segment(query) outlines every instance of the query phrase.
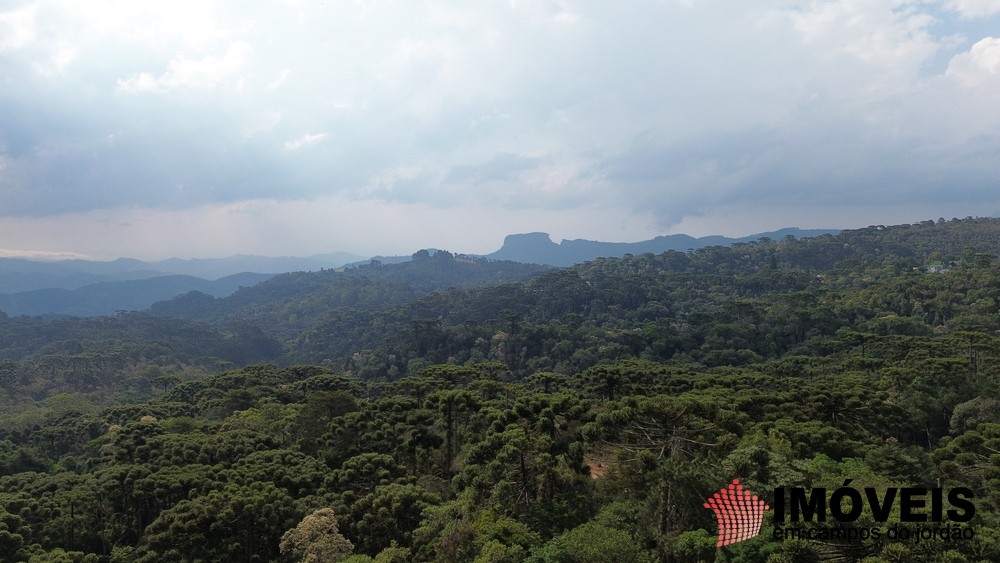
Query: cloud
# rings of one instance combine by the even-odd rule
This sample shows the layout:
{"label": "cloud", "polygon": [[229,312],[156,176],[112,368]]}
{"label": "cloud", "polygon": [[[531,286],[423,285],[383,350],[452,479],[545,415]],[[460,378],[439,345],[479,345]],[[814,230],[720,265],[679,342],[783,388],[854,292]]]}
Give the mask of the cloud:
{"label": "cloud", "polygon": [[975,43],[968,52],[957,55],[950,61],[945,75],[956,79],[966,86],[975,86],[988,81],[996,82],[997,77],[1000,73],[1000,38],[994,37],[987,37]]}
{"label": "cloud", "polygon": [[295,151],[307,147],[312,146],[322,141],[327,137],[327,133],[320,133],[316,134],[306,134],[296,139],[290,141],[286,141],[284,144],[285,149],[289,151]]}
{"label": "cloud", "polygon": [[119,79],[117,83],[118,90],[129,93],[150,92],[158,92],[181,89],[208,89],[216,87],[229,79],[245,66],[253,50],[251,46],[244,42],[237,42],[230,45],[224,54],[216,56],[208,56],[195,60],[179,57],[169,62],[166,72],[158,76],[145,72],[135,74],[125,79]]}
{"label": "cloud", "polygon": [[35,24],[35,10],[31,5],[15,9],[0,14],[0,53],[7,51],[13,51],[23,48],[34,40],[36,35]]}
{"label": "cloud", "polygon": [[989,17],[1000,13],[1000,4],[992,0],[949,0],[946,5],[948,9],[955,11],[963,17],[968,19]]}
{"label": "cloud", "polygon": [[452,168],[444,180],[445,183],[478,184],[496,181],[505,181],[516,179],[521,173],[535,168],[547,160],[545,156],[523,155],[508,153],[502,153],[483,163],[458,165]]}
{"label": "cloud", "polygon": [[897,92],[913,85],[913,79],[919,76],[929,61],[945,46],[946,38],[935,36],[931,31],[937,20],[931,13],[920,11],[915,3],[896,0],[827,0],[812,2],[806,7],[787,11],[793,28],[798,32],[805,47],[813,49],[826,70],[837,69],[836,80],[853,74],[860,79],[855,85],[869,92]]}
{"label": "cloud", "polygon": [[[44,217],[0,217],[0,239],[12,247],[29,248],[32,255],[43,255],[51,248],[97,259],[112,259],[123,256],[154,260],[181,255],[185,257],[217,257],[243,253],[263,255],[308,255],[345,249],[362,254],[409,254],[421,248],[441,248],[459,252],[486,254],[498,249],[508,233],[537,231],[542,225],[556,239],[595,238],[603,240],[644,240],[656,235],[649,218],[626,209],[590,206],[574,213],[539,210],[514,210],[493,206],[470,206],[458,211],[417,203],[404,203],[375,199],[360,200],[335,196],[327,196],[309,200],[283,201],[270,199],[248,200],[236,203],[204,205],[175,210],[134,207],[122,207]],[[67,231],[75,233],[70,240],[64,236]]]}
{"label": "cloud", "polygon": [[0,12],[0,214],[10,217],[98,217],[102,210],[147,209],[178,217],[187,210],[234,209],[245,201],[272,201],[287,211],[298,202],[334,201],[351,208],[424,209],[422,217],[462,228],[434,214],[457,214],[540,230],[515,217],[592,219],[592,208],[616,209],[612,223],[640,219],[642,230],[732,224],[730,208],[783,223],[773,209],[798,210],[850,201],[859,212],[905,201],[934,215],[948,201],[978,211],[1000,177],[997,89],[1000,46],[995,36],[996,3],[965,0],[782,0],[707,2],[586,3],[569,0],[476,3],[439,1],[241,3],[233,0],[157,2],[31,0]]}
{"label": "cloud", "polygon": [[21,258],[33,260],[46,261],[79,260],[87,260],[93,258],[85,255],[68,252],[56,252],[16,249],[10,249],[0,248],[0,257],[5,258]]}
{"label": "cloud", "polygon": [[284,84],[291,75],[292,73],[291,69],[282,69],[282,70],[279,76],[273,80],[267,83],[267,88],[272,89],[277,88]]}

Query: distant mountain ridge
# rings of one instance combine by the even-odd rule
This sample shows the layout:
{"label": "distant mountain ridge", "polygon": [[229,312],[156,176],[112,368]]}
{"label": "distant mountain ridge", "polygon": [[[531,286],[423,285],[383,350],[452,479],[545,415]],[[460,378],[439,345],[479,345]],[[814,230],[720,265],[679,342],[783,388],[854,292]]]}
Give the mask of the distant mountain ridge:
{"label": "distant mountain ridge", "polygon": [[110,316],[121,310],[131,311],[148,309],[153,303],[192,291],[198,291],[216,297],[226,297],[241,287],[253,286],[272,277],[272,274],[241,273],[211,281],[191,276],[171,275],[145,279],[96,283],[72,290],[61,288],[48,288],[9,294],[0,294],[0,309],[9,315],[20,315],[101,316]]}
{"label": "distant mountain ridge", "polygon": [[362,256],[345,252],[338,252],[305,257],[271,257],[240,255],[217,259],[172,259],[150,262],[122,257],[112,261],[94,261],[78,259],[45,261],[22,258],[0,258],[0,310],[9,315],[102,316],[111,315],[120,310],[146,310],[154,303],[193,291],[198,291],[214,297],[226,297],[241,287],[252,286],[277,274],[293,271],[315,271],[338,268],[347,263],[359,260]]}
{"label": "distant mountain ridge", "polygon": [[[0,310],[10,315],[44,315],[95,316],[112,315],[119,310],[145,310],[158,303],[195,292],[204,295],[206,299],[227,297],[241,287],[251,287],[278,274],[293,272],[316,272],[344,267],[351,269],[410,262],[426,252],[419,252],[411,256],[381,256],[369,259],[345,251],[304,257],[271,257],[239,255],[218,259],[171,259],[153,262],[122,258],[112,261],[92,261],[77,259],[53,261],[41,261],[22,258],[0,258]],[[739,238],[712,236],[696,238],[686,235],[668,235],[633,243],[618,243],[583,240],[564,240],[556,245],[548,234],[540,232],[508,235],[500,249],[480,258],[546,266],[565,267],[600,258],[691,250],[711,246],[723,246],[765,238],[780,240],[786,237],[805,238],[838,233],[838,230],[788,228]]]}
{"label": "distant mountain ridge", "polygon": [[548,233],[540,232],[507,235],[501,249],[485,256],[486,258],[564,267],[604,257],[621,257],[627,254],[639,255],[646,253],[657,254],[671,250],[683,251],[713,246],[728,246],[735,243],[750,242],[766,238],[774,240],[781,240],[790,235],[796,238],[806,238],[839,233],[838,229],[811,229],[785,228],[776,231],[761,233],[738,238],[731,238],[717,235],[697,238],[681,234],[660,236],[650,240],[631,243],[615,243],[585,240],[564,240],[557,244],[552,241]]}
{"label": "distant mountain ridge", "polygon": [[57,288],[75,290],[94,283],[138,280],[173,275],[189,276],[211,280],[248,272],[263,274],[274,274],[295,271],[312,271],[339,267],[366,258],[360,255],[344,252],[337,252],[306,257],[272,257],[241,255],[215,259],[183,259],[173,258],[161,261],[147,262],[129,258],[121,258],[111,261],[94,261],[78,259],[51,261],[44,261],[21,258],[0,258],[0,294],[10,294],[42,289]]}

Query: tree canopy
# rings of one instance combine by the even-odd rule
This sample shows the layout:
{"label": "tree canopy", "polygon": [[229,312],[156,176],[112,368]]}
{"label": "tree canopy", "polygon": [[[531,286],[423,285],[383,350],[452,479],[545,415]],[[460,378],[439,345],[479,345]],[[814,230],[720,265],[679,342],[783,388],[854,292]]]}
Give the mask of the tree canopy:
{"label": "tree canopy", "polygon": [[[376,265],[348,275],[294,273],[207,310],[198,318],[171,318],[139,313],[110,318],[48,320],[0,315],[0,555],[2,561],[636,561],[804,561],[1000,561],[1000,408],[1000,263],[1000,220],[968,219],[863,229],[804,240],[765,241],[693,251],[597,260],[565,269],[516,270],[483,261],[473,282],[447,285],[449,270],[466,272],[462,256],[429,254],[404,273]],[[862,488],[968,487],[975,497],[974,539],[915,543],[869,539],[850,546],[806,539],[778,540],[768,533],[724,548],[714,547],[715,523],[703,500],[735,477],[765,496],[778,487],[837,488],[852,479]],[[865,520],[875,530],[896,525]]]}

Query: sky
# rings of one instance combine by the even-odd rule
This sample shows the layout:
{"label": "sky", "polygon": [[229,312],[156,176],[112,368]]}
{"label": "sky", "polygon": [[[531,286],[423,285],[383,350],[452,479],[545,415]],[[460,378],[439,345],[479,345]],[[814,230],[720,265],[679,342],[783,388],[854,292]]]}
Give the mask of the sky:
{"label": "sky", "polygon": [[0,255],[146,259],[214,257],[242,254],[301,256],[342,250],[364,255],[409,254],[423,247],[486,254],[499,248],[506,234],[544,230],[554,238],[628,242],[669,234],[741,236],[785,227],[846,228],[1000,214],[1000,3],[995,0],[481,0],[172,0],[168,2],[119,0],[0,0]]}

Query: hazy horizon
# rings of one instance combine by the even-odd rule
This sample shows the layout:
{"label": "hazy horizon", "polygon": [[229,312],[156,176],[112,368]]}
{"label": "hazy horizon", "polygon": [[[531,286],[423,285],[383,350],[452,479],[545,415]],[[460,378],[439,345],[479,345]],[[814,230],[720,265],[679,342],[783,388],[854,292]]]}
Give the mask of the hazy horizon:
{"label": "hazy horizon", "polygon": [[[435,247],[421,247],[402,252],[379,252],[372,254],[361,254],[348,249],[336,249],[310,254],[296,254],[270,255],[247,253],[213,256],[175,256],[147,259],[128,256],[102,257],[71,253],[22,251],[6,249],[0,249],[0,259],[10,258],[44,262],[55,262],[69,260],[79,260],[101,262],[112,262],[118,260],[139,260],[146,263],[153,263],[174,260],[192,261],[201,260],[218,260],[242,257],[280,259],[310,258],[334,255],[353,255],[359,260],[365,260],[379,256],[408,256],[420,250],[432,249],[470,255],[488,255],[501,249],[504,245],[507,236],[525,235],[540,233],[548,235],[552,243],[559,244],[568,241],[584,240],[597,243],[637,243],[649,241],[659,236],[672,236],[670,235],[657,235],[648,239],[616,241],[556,237],[544,231],[532,231],[520,233],[510,233],[496,243],[495,248],[480,252],[474,252],[458,247],[439,248]],[[841,230],[835,227],[827,228],[805,229],[793,226],[734,235],[711,234],[707,235],[687,235],[697,239],[718,236],[735,239],[764,234],[789,229],[812,230]],[[679,236],[688,233],[673,233]]]}

